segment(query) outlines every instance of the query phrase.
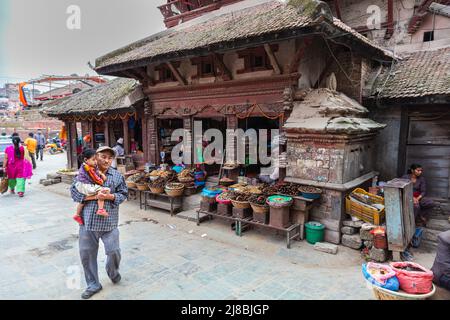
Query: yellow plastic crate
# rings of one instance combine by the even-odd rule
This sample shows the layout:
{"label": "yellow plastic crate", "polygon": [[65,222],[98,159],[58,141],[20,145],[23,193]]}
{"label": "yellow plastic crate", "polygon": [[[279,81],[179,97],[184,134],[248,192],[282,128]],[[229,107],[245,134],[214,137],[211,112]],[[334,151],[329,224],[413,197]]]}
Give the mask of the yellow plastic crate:
{"label": "yellow plastic crate", "polygon": [[[375,225],[381,225],[385,220],[385,209],[380,210],[366,206],[351,200],[348,195],[346,198],[346,213],[348,214]],[[376,203],[384,205],[384,198],[370,193],[360,188],[357,188],[351,192],[353,193],[357,193],[369,196],[372,201]]]}

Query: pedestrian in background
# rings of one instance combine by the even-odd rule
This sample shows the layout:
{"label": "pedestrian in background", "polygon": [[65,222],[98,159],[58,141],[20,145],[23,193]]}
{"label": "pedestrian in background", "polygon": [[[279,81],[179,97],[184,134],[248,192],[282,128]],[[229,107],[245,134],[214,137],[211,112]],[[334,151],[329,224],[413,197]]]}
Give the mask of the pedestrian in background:
{"label": "pedestrian in background", "polygon": [[15,136],[12,138],[13,146],[6,147],[5,152],[5,159],[4,157],[5,169],[6,175],[8,179],[8,185],[10,189],[10,193],[14,195],[17,190],[19,197],[23,197],[25,192],[25,180],[31,178],[32,174],[32,166],[28,159],[27,161],[28,151],[24,147],[20,145],[21,140],[19,136]]}
{"label": "pedestrian in background", "polygon": [[36,135],[34,137],[37,141],[36,160],[38,160],[40,154],[40,160],[43,161],[43,154],[46,143],[46,139],[41,130],[38,130]]}
{"label": "pedestrian in background", "polygon": [[36,155],[37,145],[37,141],[34,137],[33,132],[32,134],[30,131],[29,136],[24,142],[25,147],[26,146],[30,156],[32,163],[33,167],[33,170],[36,169]]}

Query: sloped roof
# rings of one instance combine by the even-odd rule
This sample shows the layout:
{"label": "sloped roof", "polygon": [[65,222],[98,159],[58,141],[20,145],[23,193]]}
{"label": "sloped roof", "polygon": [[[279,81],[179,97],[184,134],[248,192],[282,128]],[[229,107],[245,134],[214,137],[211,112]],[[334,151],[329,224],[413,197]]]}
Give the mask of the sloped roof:
{"label": "sloped roof", "polygon": [[376,131],[385,127],[385,125],[375,122],[367,117],[369,110],[362,106],[355,100],[350,98],[342,93],[325,88],[310,90],[303,101],[294,103],[294,107],[292,113],[285,123],[284,128],[289,131],[292,130],[300,132],[317,133],[344,133],[348,134],[359,133],[367,133]]}
{"label": "sloped roof", "polygon": [[411,54],[395,64],[390,73],[390,68],[385,70],[377,79],[374,84],[371,95],[389,99],[422,97],[436,95],[450,95],[450,47],[440,49],[427,51],[420,51]]}
{"label": "sloped roof", "polygon": [[450,5],[441,4],[439,3],[433,2],[428,9],[430,12],[438,14],[443,16],[450,17]]}
{"label": "sloped roof", "polygon": [[341,31],[367,48],[375,50],[376,54],[385,58],[390,58],[394,56],[390,52],[377,45],[346,25],[338,19],[329,15],[323,10],[324,2],[312,0],[291,0],[290,3],[302,3],[302,6],[286,4],[276,0],[252,0],[258,4],[245,8],[241,8],[248,2],[244,1],[230,7],[238,8],[232,11],[227,7],[208,13],[206,17],[201,17],[164,31],[98,58],[96,62],[96,71],[101,73],[114,67],[118,70],[132,62],[150,63],[155,60],[162,59],[170,54],[180,57],[189,55],[193,50],[201,48],[209,48],[234,41],[241,40],[250,40],[261,36],[285,31],[298,30],[319,25],[322,21],[327,21],[334,31]]}
{"label": "sloped roof", "polygon": [[65,98],[59,99],[43,104],[40,112],[53,117],[72,115],[101,114],[106,112],[130,109],[136,103],[144,98],[141,88],[138,82],[132,79],[118,78],[108,82]]}

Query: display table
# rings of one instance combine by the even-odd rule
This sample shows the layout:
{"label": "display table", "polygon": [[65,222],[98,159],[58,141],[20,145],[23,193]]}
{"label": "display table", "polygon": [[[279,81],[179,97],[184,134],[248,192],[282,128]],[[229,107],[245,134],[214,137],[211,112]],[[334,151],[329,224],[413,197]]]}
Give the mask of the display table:
{"label": "display table", "polygon": [[182,207],[182,201],[183,195],[175,197],[168,195],[164,193],[159,194],[155,194],[150,191],[143,191],[144,195],[144,200],[143,204],[146,211],[148,207],[155,207],[169,211],[172,217],[176,212],[181,211]]}
{"label": "display table", "polygon": [[286,228],[282,228],[273,226],[268,224],[263,224],[259,222],[255,221],[251,218],[241,219],[236,217],[217,214],[217,212],[211,212],[199,210],[197,212],[197,226],[202,222],[200,218],[200,213],[209,216],[210,218],[215,217],[221,218],[227,220],[234,222],[236,227],[235,230],[236,235],[242,236],[242,232],[243,228],[247,225],[255,225],[279,231],[286,232],[286,238],[287,248],[290,249],[291,241],[300,237],[301,225],[296,223]]}

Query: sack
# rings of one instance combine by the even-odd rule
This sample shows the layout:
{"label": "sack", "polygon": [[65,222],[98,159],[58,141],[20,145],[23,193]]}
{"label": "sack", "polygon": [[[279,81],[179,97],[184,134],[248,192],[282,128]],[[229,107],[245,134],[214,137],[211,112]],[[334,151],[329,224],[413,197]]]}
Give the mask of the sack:
{"label": "sack", "polygon": [[390,264],[392,268],[396,274],[400,284],[400,288],[407,293],[414,294],[425,294],[431,292],[433,288],[432,284],[433,276],[434,276],[432,271],[427,269],[416,263],[410,262],[394,262]]}
{"label": "sack", "polygon": [[367,281],[374,285],[388,290],[395,291],[399,291],[399,281],[396,276],[395,272],[392,268],[387,265],[384,265],[370,262],[362,265],[362,271],[364,276]]}
{"label": "sack", "polygon": [[8,178],[5,177],[0,180],[0,193],[3,194],[7,192],[8,188]]}

